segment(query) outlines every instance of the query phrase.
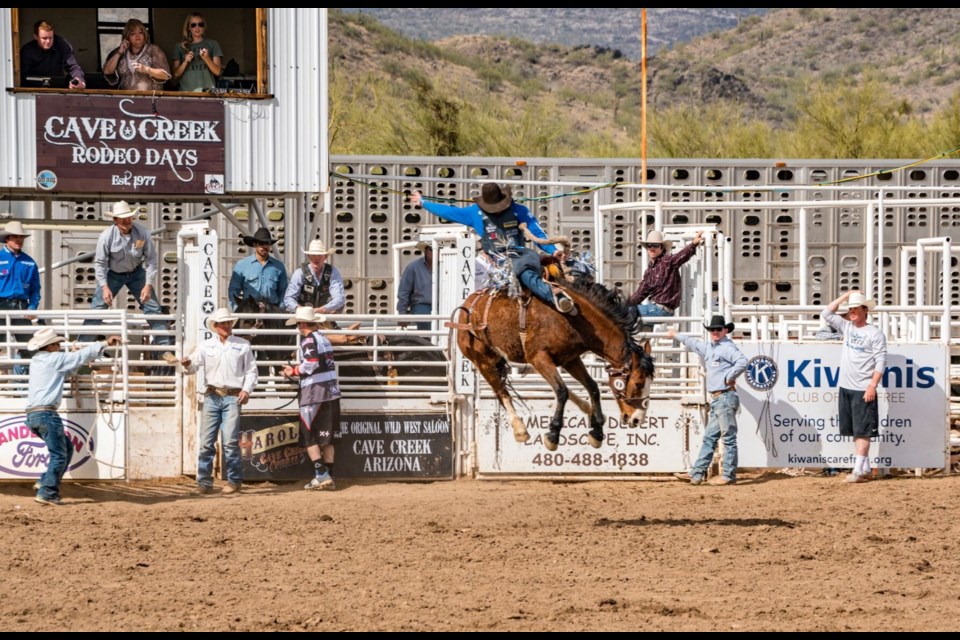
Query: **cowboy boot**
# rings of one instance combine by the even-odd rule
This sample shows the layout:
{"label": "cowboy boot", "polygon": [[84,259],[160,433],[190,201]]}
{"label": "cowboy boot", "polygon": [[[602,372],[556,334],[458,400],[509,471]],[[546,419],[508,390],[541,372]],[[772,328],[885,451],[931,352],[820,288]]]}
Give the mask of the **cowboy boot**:
{"label": "cowboy boot", "polygon": [[552,288],[554,300],[554,304],[557,310],[564,314],[577,315],[577,309],[572,299],[563,291],[557,288]]}

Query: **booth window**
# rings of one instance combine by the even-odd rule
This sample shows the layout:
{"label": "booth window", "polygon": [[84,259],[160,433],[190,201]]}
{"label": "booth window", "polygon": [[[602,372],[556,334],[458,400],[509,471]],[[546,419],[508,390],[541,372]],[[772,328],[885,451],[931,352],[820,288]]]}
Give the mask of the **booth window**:
{"label": "booth window", "polygon": [[[64,88],[64,78],[43,78],[21,79],[20,48],[33,39],[33,25],[43,19],[53,25],[55,34],[64,38],[72,45],[75,56],[84,73],[88,90],[98,91],[117,90],[115,86],[108,84],[102,72],[108,55],[119,46],[126,21],[134,17],[146,25],[151,41],[163,50],[173,71],[173,53],[178,43],[183,40],[183,26],[187,15],[194,11],[203,15],[206,26],[206,36],[218,42],[222,51],[220,76],[216,80],[216,86],[206,95],[238,94],[263,95],[268,93],[266,60],[260,58],[268,48],[257,38],[264,38],[266,9],[246,8],[206,8],[184,9],[156,8],[37,8],[22,7],[11,9],[12,15],[16,87],[27,89]],[[163,91],[179,91],[178,82],[172,79],[163,86]],[[192,92],[196,96],[204,93]]]}

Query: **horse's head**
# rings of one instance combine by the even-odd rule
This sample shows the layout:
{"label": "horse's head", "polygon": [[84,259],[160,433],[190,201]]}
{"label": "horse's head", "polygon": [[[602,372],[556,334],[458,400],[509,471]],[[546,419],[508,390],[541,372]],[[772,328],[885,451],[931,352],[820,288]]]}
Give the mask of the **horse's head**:
{"label": "horse's head", "polygon": [[[242,314],[263,314],[264,310],[261,304],[252,298],[246,297],[244,298],[235,299],[236,306],[235,313]],[[261,328],[263,325],[262,319],[252,318],[241,318],[237,324],[237,328],[247,330]]]}
{"label": "horse's head", "polygon": [[620,411],[621,422],[636,427],[645,420],[649,402],[651,382],[654,374],[653,361],[650,355],[650,343],[648,339],[643,345],[631,343],[626,363],[620,367],[607,365],[608,383],[617,401]]}

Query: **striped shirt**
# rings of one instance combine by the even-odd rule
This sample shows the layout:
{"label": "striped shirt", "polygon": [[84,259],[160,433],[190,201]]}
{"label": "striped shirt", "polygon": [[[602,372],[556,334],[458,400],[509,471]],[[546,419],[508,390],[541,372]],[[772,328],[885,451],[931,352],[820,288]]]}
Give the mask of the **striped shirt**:
{"label": "striped shirt", "polygon": [[320,332],[313,332],[301,341],[298,355],[300,364],[295,368],[300,377],[301,394],[300,401],[300,406],[318,404],[340,398],[341,394],[338,382],[332,346],[329,340]]}

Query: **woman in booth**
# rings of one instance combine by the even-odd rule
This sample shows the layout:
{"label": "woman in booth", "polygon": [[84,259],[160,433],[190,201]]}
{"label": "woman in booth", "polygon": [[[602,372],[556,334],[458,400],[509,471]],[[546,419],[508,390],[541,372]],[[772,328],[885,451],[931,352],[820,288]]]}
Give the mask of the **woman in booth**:
{"label": "woman in booth", "polygon": [[166,56],[160,47],[150,44],[145,25],[139,20],[130,18],[125,25],[120,46],[110,53],[103,68],[105,78],[110,85],[118,85],[121,90],[155,91],[162,88],[164,83],[171,78]]}
{"label": "woman in booth", "polygon": [[175,45],[172,57],[173,63],[173,76],[180,81],[180,91],[204,91],[216,87],[216,80],[222,73],[222,52],[218,42],[205,36],[205,20],[201,14],[195,12],[188,15],[183,26],[182,41]]}

